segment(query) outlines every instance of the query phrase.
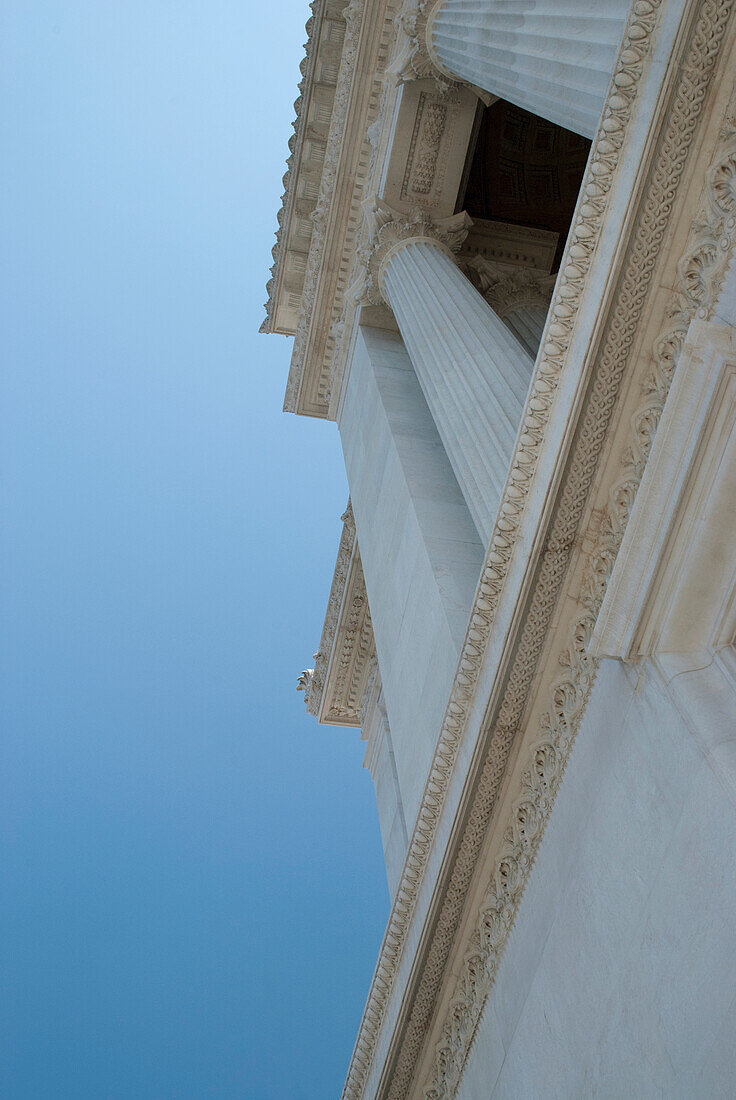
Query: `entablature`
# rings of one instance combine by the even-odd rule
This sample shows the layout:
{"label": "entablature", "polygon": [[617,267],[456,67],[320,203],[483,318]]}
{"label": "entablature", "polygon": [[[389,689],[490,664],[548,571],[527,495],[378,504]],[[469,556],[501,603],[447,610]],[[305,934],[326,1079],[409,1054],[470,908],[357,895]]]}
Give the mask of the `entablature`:
{"label": "entablature", "polygon": [[307,709],[320,723],[358,728],[362,726],[361,706],[376,662],[375,645],[352,508],[349,502],[343,517],[343,528],[325,618],[314,669],[304,671],[299,678],[298,690],[304,690]]}
{"label": "entablature", "polygon": [[313,14],[306,24],[308,39],[300,68],[303,78],[299,85],[300,94],[295,103],[294,132],[290,139],[286,173],[283,178],[284,190],[273,254],[272,278],[267,287],[266,318],[260,331],[290,335],[295,334],[302,301],[307,264],[313,233],[313,215],[317,206],[324,167],[330,126],[346,28],[343,0],[313,0],[311,7]]}

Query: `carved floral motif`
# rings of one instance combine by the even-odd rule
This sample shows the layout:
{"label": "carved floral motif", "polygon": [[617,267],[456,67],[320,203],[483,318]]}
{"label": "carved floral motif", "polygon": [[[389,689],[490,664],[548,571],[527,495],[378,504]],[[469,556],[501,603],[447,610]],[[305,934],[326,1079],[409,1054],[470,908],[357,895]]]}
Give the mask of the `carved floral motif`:
{"label": "carved floral motif", "polygon": [[396,58],[391,67],[392,73],[400,80],[406,82],[411,80],[428,78],[433,80],[440,94],[444,94],[461,85],[470,86],[485,103],[493,102],[496,97],[462,80],[443,66],[431,44],[431,31],[432,19],[442,0],[407,0],[397,19],[400,42]]}
{"label": "carved floral motif", "polygon": [[[318,16],[320,7],[327,7],[318,0],[311,0],[310,7],[312,14],[306,23],[307,41],[304,48],[305,54],[300,64],[301,79],[298,86],[299,95],[294,103],[293,133],[288,142],[289,155],[286,162],[286,170],[282,181],[284,189],[281,207],[277,215],[276,240],[272,250],[273,263],[270,270],[271,277],[266,284],[268,299],[265,305],[266,316],[259,331],[266,333],[271,331],[277,275],[284,261],[287,248],[285,232],[288,227],[295,198],[296,167],[303,142],[305,126],[304,107],[304,92],[311,82],[317,58],[320,23]],[[328,45],[323,52],[327,53],[334,52]],[[338,55],[334,63],[340,64]]]}
{"label": "carved floral motif", "polygon": [[440,247],[451,257],[458,252],[472,224],[472,219],[464,212],[443,219],[435,220],[422,210],[416,210],[406,214],[397,212],[384,202],[377,199],[366,207],[364,241],[358,252],[358,274],[353,286],[353,293],[373,304],[387,304],[381,283],[383,267],[388,256],[403,242],[423,240]]}

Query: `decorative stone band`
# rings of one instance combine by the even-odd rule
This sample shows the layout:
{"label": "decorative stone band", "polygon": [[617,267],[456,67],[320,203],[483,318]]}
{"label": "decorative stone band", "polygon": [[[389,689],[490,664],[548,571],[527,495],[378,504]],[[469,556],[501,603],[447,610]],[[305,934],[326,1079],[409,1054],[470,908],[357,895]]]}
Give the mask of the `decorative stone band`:
{"label": "decorative stone band", "polygon": [[[546,706],[527,754],[528,761],[487,889],[474,918],[469,945],[448,1006],[429,1074],[418,1094],[426,1100],[454,1100],[466,1058],[536,856],[596,674],[598,662],[589,654],[589,643],[649,455],[690,322],[694,317],[712,317],[733,250],[736,232],[736,132],[732,113],[736,104],[734,89],[700,207],[696,214],[671,299],[664,308],[664,327],[653,343],[652,367],[641,383],[642,403],[631,418],[631,444],[623,450],[621,475],[608,490],[608,506],[596,521],[597,535],[588,553],[579,599],[580,610],[571,621],[557,661],[561,670],[545,690]],[[612,312],[597,365],[597,376],[581,420],[578,444],[561,495],[561,504],[548,541],[552,552],[542,566],[538,608],[560,584],[568,557],[557,548],[573,544],[574,516],[581,495],[587,493],[650,287],[656,258],[672,216],[673,206],[733,6],[733,0],[701,0],[671,105],[620,283],[618,309]],[[640,25],[655,5],[639,0],[633,13]],[[397,1085],[400,1071],[392,1081],[391,1100],[404,1093]],[[508,721],[511,709],[505,699],[500,715]]]}
{"label": "decorative stone band", "polygon": [[[579,597],[580,613],[569,626],[567,641],[557,659],[562,670],[547,688],[547,708],[539,722],[537,739],[528,748],[528,761],[492,877],[476,915],[469,948],[451,998],[429,1076],[419,1094],[426,1100],[454,1100],[479,1019],[491,987],[592,689],[599,663],[589,650],[592,635],[665,406],[690,323],[697,317],[712,318],[736,241],[736,126],[731,115],[722,131],[722,141],[706,179],[705,195],[695,217],[672,297],[665,308],[665,324],[653,344],[652,365],[640,385],[641,403],[631,419],[632,432],[629,446],[624,449],[620,475],[608,491],[608,505],[599,519],[597,536],[589,552]],[[680,176],[707,85],[733,4],[731,0],[704,0],[684,78],[675,100],[668,133],[681,135],[674,157],[665,144],[654,174],[660,189],[671,188],[665,201],[661,192],[650,197],[632,248],[624,278],[636,292],[628,297],[629,310],[619,311],[610,324],[599,375],[600,400],[607,400],[601,378],[620,382],[631,326],[639,318],[649,280],[642,260],[653,239],[661,241],[671,210],[676,188],[671,185]],[[602,433],[595,449],[590,448],[582,461],[590,464],[601,445]],[[732,91],[731,110],[736,106],[736,95]],[[586,418],[591,420],[592,402]]]}
{"label": "decorative stone band", "polygon": [[403,246],[412,242],[423,241],[432,246],[440,248],[452,259],[457,254],[473,223],[468,214],[463,212],[444,219],[434,220],[423,211],[416,210],[406,214],[394,210],[382,200],[374,199],[366,205],[364,228],[364,243],[359,251],[362,267],[358,282],[353,289],[353,294],[371,304],[389,304],[381,288],[388,261]]}

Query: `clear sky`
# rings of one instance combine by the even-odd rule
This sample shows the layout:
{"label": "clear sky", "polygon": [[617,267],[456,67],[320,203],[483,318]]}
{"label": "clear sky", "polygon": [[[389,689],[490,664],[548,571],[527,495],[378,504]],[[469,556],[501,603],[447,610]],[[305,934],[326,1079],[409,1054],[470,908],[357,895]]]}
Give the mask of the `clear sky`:
{"label": "clear sky", "polygon": [[304,0],[5,0],[0,9],[0,106],[3,137],[0,294],[2,495],[0,763],[0,1097],[4,1100],[230,1100],[236,1098],[328,1100],[340,1091],[389,908],[373,794],[357,732],[316,726],[294,685],[318,644],[347,494],[336,428],[281,413],[291,340],[258,335],[308,12]]}

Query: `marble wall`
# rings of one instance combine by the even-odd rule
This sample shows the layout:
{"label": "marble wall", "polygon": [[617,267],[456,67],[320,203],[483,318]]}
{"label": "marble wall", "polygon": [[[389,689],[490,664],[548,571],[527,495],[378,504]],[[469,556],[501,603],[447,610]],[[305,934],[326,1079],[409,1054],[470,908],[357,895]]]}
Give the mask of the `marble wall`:
{"label": "marble wall", "polygon": [[[395,333],[360,327],[352,363],[340,429],[400,789],[409,833],[414,823],[456,667],[483,556],[481,544],[402,341]],[[379,814],[389,817],[390,809],[379,806]]]}
{"label": "marble wall", "polygon": [[[549,1100],[591,1097],[731,1098],[736,1091],[736,873],[736,810],[731,779],[702,750],[691,720],[683,717],[657,668],[650,661],[636,670],[609,659],[603,663],[546,833],[463,1076],[459,1100]],[[708,725],[708,713],[701,711],[698,722]]]}
{"label": "marble wall", "polygon": [[364,731],[368,744],[365,766],[369,767],[375,790],[384,858],[390,897],[394,898],[399,883],[408,845],[408,834],[391,733],[382,693],[380,688],[380,698],[373,707]]}

